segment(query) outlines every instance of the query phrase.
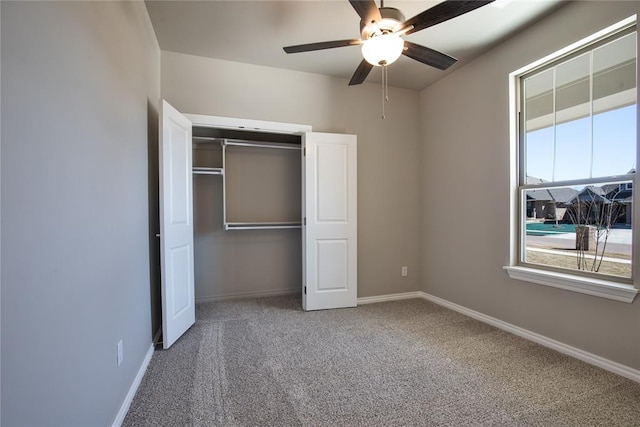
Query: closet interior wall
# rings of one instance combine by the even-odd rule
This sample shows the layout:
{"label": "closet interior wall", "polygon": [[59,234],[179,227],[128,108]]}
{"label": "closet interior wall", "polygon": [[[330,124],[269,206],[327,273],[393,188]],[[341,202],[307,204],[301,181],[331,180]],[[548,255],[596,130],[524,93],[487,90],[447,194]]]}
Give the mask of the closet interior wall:
{"label": "closet interior wall", "polygon": [[[221,141],[225,139],[261,142],[300,148],[301,137],[297,135],[232,130],[193,126],[194,267],[195,299],[201,302],[232,297],[300,292],[302,277],[301,228],[248,229],[224,230],[225,210],[227,223],[299,223],[301,218],[301,154],[299,149],[284,149],[229,145],[225,147],[224,160]],[[200,168],[220,168],[221,174],[205,174],[195,172]]]}

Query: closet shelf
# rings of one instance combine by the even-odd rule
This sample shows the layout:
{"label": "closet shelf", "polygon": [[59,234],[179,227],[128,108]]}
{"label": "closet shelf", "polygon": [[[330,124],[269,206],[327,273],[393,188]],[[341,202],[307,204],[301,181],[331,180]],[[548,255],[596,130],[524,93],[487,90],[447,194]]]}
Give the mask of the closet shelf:
{"label": "closet shelf", "polygon": [[192,136],[192,140],[197,141],[209,141],[216,142],[221,144],[224,140],[223,138],[208,137],[200,136]]}
{"label": "closet shelf", "polygon": [[295,144],[275,142],[265,141],[250,140],[227,138],[196,136],[192,136],[192,141],[197,141],[217,143],[221,145],[238,146],[250,147],[284,149],[297,150],[301,150],[301,144]]}
{"label": "closet shelf", "polygon": [[302,222],[234,222],[230,223],[228,222],[224,224],[225,230],[237,230],[260,229],[291,229],[302,228]]}
{"label": "closet shelf", "polygon": [[223,168],[201,167],[193,167],[192,169],[192,173],[194,174],[211,175],[224,175],[224,170]]}

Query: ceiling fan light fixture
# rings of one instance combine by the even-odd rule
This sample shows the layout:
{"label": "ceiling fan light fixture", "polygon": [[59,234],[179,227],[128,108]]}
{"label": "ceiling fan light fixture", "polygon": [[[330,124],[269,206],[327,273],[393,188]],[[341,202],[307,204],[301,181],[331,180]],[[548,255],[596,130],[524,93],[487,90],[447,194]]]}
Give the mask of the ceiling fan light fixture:
{"label": "ceiling fan light fixture", "polygon": [[362,54],[365,60],[372,65],[377,66],[386,66],[396,61],[400,56],[404,48],[404,42],[402,38],[395,34],[382,34],[384,35],[375,36],[365,41],[362,47]]}

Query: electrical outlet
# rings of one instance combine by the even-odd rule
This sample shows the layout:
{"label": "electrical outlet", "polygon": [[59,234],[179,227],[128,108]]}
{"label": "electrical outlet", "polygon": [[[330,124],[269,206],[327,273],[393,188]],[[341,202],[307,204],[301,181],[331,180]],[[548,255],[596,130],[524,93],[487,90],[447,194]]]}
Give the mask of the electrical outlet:
{"label": "electrical outlet", "polygon": [[402,266],[401,271],[401,276],[405,277],[408,276],[408,267],[406,266]]}
{"label": "electrical outlet", "polygon": [[123,342],[121,339],[117,344],[117,365],[119,366],[122,364],[123,360]]}

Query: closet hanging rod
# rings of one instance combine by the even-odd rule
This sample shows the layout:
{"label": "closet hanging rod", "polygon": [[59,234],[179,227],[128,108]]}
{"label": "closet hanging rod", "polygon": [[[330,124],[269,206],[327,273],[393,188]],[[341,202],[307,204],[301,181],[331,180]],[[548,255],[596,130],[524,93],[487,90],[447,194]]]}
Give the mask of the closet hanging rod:
{"label": "closet hanging rod", "polygon": [[254,147],[263,148],[286,149],[293,150],[301,150],[301,145],[283,145],[264,142],[252,141],[239,140],[233,139],[225,139],[223,142],[225,145]]}
{"label": "closet hanging rod", "polygon": [[272,223],[254,222],[245,222],[243,223],[225,223],[225,230],[231,230],[268,229],[273,229],[302,228],[302,222],[276,222]]}
{"label": "closet hanging rod", "polygon": [[225,171],[221,168],[199,167],[193,167],[192,169],[192,173],[194,174],[215,175],[223,175]]}
{"label": "closet hanging rod", "polygon": [[292,225],[293,226],[228,226],[227,230],[256,230],[277,229],[300,229],[302,228],[301,224],[296,226]]}

